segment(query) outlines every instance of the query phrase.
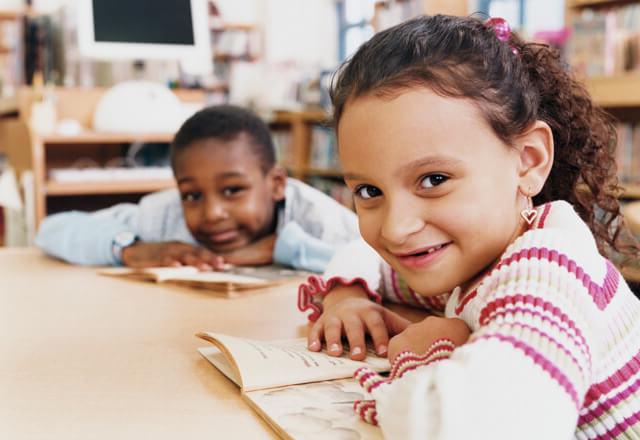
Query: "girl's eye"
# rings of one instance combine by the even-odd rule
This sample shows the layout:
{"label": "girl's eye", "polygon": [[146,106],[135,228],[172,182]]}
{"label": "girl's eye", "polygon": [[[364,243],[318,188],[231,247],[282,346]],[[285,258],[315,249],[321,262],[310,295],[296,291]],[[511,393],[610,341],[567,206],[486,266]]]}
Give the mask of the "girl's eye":
{"label": "girl's eye", "polygon": [[362,199],[367,200],[381,195],[382,193],[377,187],[369,185],[363,185],[356,188],[355,193],[356,196]]}
{"label": "girl's eye", "polygon": [[231,187],[227,187],[222,190],[222,192],[223,196],[228,197],[234,196],[245,189],[244,187],[237,186],[233,186]]}
{"label": "girl's eye", "polygon": [[423,177],[419,185],[423,188],[432,188],[439,185],[443,183],[450,178],[441,174],[432,174]]}
{"label": "girl's eye", "polygon": [[186,192],[181,194],[181,199],[185,202],[193,202],[197,201],[201,199],[202,195],[200,192]]}

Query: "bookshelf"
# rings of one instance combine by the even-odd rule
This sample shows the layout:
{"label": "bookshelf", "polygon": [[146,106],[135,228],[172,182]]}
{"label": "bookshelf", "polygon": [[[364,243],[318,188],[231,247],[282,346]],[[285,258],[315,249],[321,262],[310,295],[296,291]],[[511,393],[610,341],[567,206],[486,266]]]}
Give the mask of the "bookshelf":
{"label": "bookshelf", "polygon": [[[620,58],[625,56],[624,46],[612,46],[611,41],[620,44],[614,37],[620,30],[621,23],[625,23],[617,14],[631,7],[640,8],[640,0],[566,0],[566,24],[576,33],[576,27],[581,24],[577,19],[587,10],[593,13],[588,20],[600,19],[601,26],[593,25],[594,33],[590,46],[595,52],[588,52],[589,58],[587,63],[595,60],[603,65],[596,64],[596,71],[604,70],[603,74],[585,76],[584,82],[595,102],[614,116],[617,120],[634,128],[618,126],[619,143],[618,148],[624,145],[625,158],[621,164],[621,175],[628,180],[621,183],[623,190],[619,197],[629,202],[622,208],[630,228],[636,235],[640,233],[638,229],[638,209],[640,197],[640,177],[637,167],[640,162],[640,136],[635,134],[624,144],[620,144],[620,138],[630,136],[624,131],[640,130],[640,71],[637,66],[630,69],[626,62],[620,62]],[[623,268],[623,276],[631,282],[640,283],[640,267]],[[635,33],[640,32],[636,22]],[[631,206],[635,206],[635,212],[631,212]],[[608,14],[605,19],[601,19],[603,14]],[[614,28],[610,28],[612,23],[616,24]]]}
{"label": "bookshelf", "polygon": [[[171,143],[174,133],[133,134],[123,133],[101,133],[86,129],[77,135],[39,134],[31,127],[29,120],[31,104],[34,100],[34,93],[31,88],[22,87],[9,103],[0,103],[6,110],[5,116],[0,121],[0,145],[4,146],[10,163],[19,176],[28,171],[33,172],[33,187],[24,199],[33,204],[35,227],[58,205],[66,209],[82,208],[86,206],[99,207],[96,202],[106,206],[124,200],[133,200],[141,195],[174,186],[173,178],[141,178],[89,181],[63,181],[51,179],[50,174],[51,169],[69,167],[80,158],[91,160],[101,166],[110,160],[120,158],[131,143]],[[80,88],[55,88],[54,92],[56,99],[56,111],[58,120],[71,118],[76,120],[84,127],[90,127],[94,110],[105,89],[99,88],[84,89]],[[204,102],[204,93],[192,90],[179,90],[175,92],[183,102]]]}
{"label": "bookshelf", "polygon": [[304,181],[308,176],[320,173],[325,173],[329,175],[341,177],[341,173],[336,170],[319,170],[310,168],[309,163],[312,138],[312,130],[314,125],[328,125],[329,115],[319,108],[314,110],[296,111],[277,111],[269,122],[272,130],[276,132],[286,131],[288,134],[288,145],[283,146],[285,150],[281,154],[281,163],[288,169],[291,176]]}

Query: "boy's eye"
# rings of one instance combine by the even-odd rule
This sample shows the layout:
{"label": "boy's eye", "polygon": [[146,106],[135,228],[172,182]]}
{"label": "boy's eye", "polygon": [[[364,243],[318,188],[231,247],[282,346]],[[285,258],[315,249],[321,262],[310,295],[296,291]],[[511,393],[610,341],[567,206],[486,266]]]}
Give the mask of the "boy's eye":
{"label": "boy's eye", "polygon": [[381,195],[383,193],[377,187],[369,185],[361,185],[355,189],[355,195],[360,198],[366,200],[376,197]]}
{"label": "boy's eye", "polygon": [[423,188],[432,188],[441,184],[450,178],[441,174],[432,174],[423,177],[420,182],[420,186]]}
{"label": "boy's eye", "polygon": [[202,196],[202,192],[193,191],[191,192],[187,192],[181,193],[181,197],[182,201],[187,202],[194,202],[200,200]]}
{"label": "boy's eye", "polygon": [[228,197],[234,196],[243,191],[247,188],[239,186],[238,186],[232,186],[224,188],[223,188],[222,192],[223,196]]}

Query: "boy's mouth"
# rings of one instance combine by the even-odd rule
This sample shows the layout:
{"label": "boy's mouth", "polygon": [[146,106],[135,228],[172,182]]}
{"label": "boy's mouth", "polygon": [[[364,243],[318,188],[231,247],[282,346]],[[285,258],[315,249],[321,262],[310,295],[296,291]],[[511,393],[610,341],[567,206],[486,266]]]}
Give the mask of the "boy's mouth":
{"label": "boy's mouth", "polygon": [[220,231],[207,234],[208,241],[214,244],[222,244],[230,242],[236,239],[239,235],[238,229],[227,229],[229,230]]}

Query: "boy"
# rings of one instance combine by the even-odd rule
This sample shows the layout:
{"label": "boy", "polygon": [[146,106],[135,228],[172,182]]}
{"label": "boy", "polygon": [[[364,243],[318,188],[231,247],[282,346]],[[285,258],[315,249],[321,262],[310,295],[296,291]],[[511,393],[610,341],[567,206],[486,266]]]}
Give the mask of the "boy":
{"label": "boy", "polygon": [[72,263],[87,265],[122,265],[137,267],[193,265],[205,270],[218,269],[225,263],[240,265],[255,265],[276,263],[318,272],[323,270],[337,247],[359,237],[355,214],[321,192],[299,181],[286,177],[286,171],[275,163],[275,154],[269,130],[262,120],[247,110],[232,105],[207,107],[189,118],[178,131],[171,146],[171,161],[177,188],[146,195],[138,204],[121,204],[92,213],[74,211],[52,215],[43,221],[36,238],[36,244],[47,253]]}

